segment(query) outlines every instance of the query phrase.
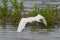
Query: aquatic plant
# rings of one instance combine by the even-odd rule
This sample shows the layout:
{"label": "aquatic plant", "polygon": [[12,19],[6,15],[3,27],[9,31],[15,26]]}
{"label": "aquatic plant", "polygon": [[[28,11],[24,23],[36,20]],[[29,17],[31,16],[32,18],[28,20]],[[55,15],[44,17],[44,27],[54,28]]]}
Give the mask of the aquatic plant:
{"label": "aquatic plant", "polygon": [[38,14],[37,9],[38,9],[36,5],[35,5],[33,10],[28,12],[28,17],[32,16],[31,17],[38,15],[36,14]]}
{"label": "aquatic plant", "polygon": [[18,25],[19,22],[21,18],[21,13],[23,10],[24,6],[23,5],[23,1],[21,0],[21,1],[18,5],[17,0],[11,0],[11,3],[14,10],[11,17],[11,21],[14,25]]}
{"label": "aquatic plant", "polygon": [[[41,8],[38,9],[37,5],[35,5],[33,10],[28,12],[27,16],[25,13],[23,16],[21,14],[23,13],[20,13],[24,11],[24,9],[23,0],[20,0],[19,4],[17,1],[18,0],[10,0],[12,6],[9,8],[7,5],[8,0],[2,0],[2,2],[3,6],[0,6],[0,19],[4,21],[5,24],[7,20],[8,21],[12,23],[13,24],[18,26],[19,22],[22,17],[30,17],[37,16],[35,15],[40,14],[46,18],[48,24],[47,28],[53,27],[50,25],[54,25],[54,24],[57,18],[57,20],[58,21],[60,21],[60,17],[59,19],[60,15],[60,14],[58,14],[58,16],[56,18],[55,14],[58,12],[59,13],[60,13],[59,11],[60,11],[59,9],[58,11],[56,10],[57,9],[50,6],[48,6],[45,8],[39,9]],[[43,25],[44,27],[44,24],[43,23],[39,23],[37,22],[35,21],[30,24],[33,26],[37,24],[35,23],[38,23],[41,27]],[[42,25],[40,25],[40,24],[41,24]]]}
{"label": "aquatic plant", "polygon": [[6,21],[8,12],[7,1],[8,0],[2,0],[3,7],[2,5],[0,8],[0,13],[1,11],[0,15],[1,13],[1,19],[4,21],[3,24],[6,24]]}
{"label": "aquatic plant", "polygon": [[48,24],[47,28],[49,28],[49,25],[51,28],[53,24],[54,26],[55,21],[55,17],[56,9],[52,7],[48,6],[44,9],[40,9],[40,14],[44,16],[46,19]]}
{"label": "aquatic plant", "polygon": [[[45,8],[41,8],[41,9],[36,6],[35,6],[33,11],[28,12],[29,14],[27,15],[32,16],[37,16],[35,15],[40,14],[46,18],[48,26],[46,27],[44,26],[43,22],[41,23],[37,23],[41,26],[43,25],[44,27],[41,28],[45,28],[53,28],[53,26],[55,22],[56,18],[55,13],[56,15],[56,8],[49,6],[48,6]],[[37,22],[33,22],[31,25],[34,26],[32,25],[36,25]],[[42,25],[40,25],[40,24],[41,24]]]}

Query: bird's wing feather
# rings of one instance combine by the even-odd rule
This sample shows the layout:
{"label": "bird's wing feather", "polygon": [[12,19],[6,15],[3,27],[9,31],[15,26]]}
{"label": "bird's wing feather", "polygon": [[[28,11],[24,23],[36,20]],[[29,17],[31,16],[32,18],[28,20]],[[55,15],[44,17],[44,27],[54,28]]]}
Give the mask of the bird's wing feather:
{"label": "bird's wing feather", "polygon": [[24,28],[27,22],[26,20],[21,19],[21,20],[18,26],[17,32],[21,32]]}
{"label": "bird's wing feather", "polygon": [[42,20],[45,25],[46,26],[47,26],[47,22],[45,18],[42,19]]}

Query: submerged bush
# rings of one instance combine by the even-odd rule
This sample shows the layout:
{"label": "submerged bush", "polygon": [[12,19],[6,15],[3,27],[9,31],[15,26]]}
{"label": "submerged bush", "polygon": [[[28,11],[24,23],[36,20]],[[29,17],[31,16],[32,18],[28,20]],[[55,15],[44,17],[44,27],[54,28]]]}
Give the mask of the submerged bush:
{"label": "submerged bush", "polygon": [[10,20],[13,25],[17,26],[18,25],[21,18],[20,14],[19,13],[15,13],[11,15],[11,20]]}
{"label": "submerged bush", "polygon": [[7,17],[8,13],[7,1],[8,0],[2,0],[3,7],[2,5],[0,8],[1,19],[4,21],[1,23],[6,24]]}
{"label": "submerged bush", "polygon": [[40,14],[45,17],[47,21],[48,27],[48,29],[50,25],[52,27],[53,24],[54,26],[55,20],[56,16],[55,18],[56,9],[52,7],[48,6],[44,9],[40,9]]}
{"label": "submerged bush", "polygon": [[[11,20],[8,22],[10,22],[15,25],[18,25],[19,22],[22,17],[21,13],[24,9],[23,0],[20,1],[20,3],[17,2],[17,0],[10,0],[11,4],[12,4],[12,8],[10,9],[7,5],[8,0],[2,0],[2,2],[3,6],[0,6],[0,20],[1,18],[4,22],[5,23],[7,22],[5,21]],[[38,15],[36,14],[40,14],[46,18],[48,26],[45,28],[49,28],[53,26],[51,25],[54,25],[56,17],[55,16],[56,10],[57,9],[49,6],[45,7],[47,8],[37,9],[39,8],[35,5],[34,9],[32,10],[34,11],[29,11],[27,16],[25,15],[27,14],[22,15],[26,17],[32,17]],[[33,26],[36,25],[37,22],[35,21],[33,22],[32,23],[31,25]],[[40,26],[46,26],[42,23],[38,23]],[[60,21],[60,20],[59,16],[57,16],[59,21]],[[60,12],[59,11],[59,13],[60,13]],[[42,25],[40,25],[40,24],[41,24]]]}
{"label": "submerged bush", "polygon": [[11,3],[14,10],[11,17],[11,21],[14,25],[18,25],[19,22],[21,18],[21,13],[23,10],[24,6],[23,5],[23,1],[21,0],[21,1],[18,5],[17,0],[11,0]]}
{"label": "submerged bush", "polygon": [[[30,11],[28,15],[31,16],[37,16],[35,15],[40,14],[46,18],[47,22],[47,27],[44,28],[52,28],[50,27],[54,28],[52,26],[54,25],[56,17],[55,16],[56,10],[57,9],[49,6],[48,6],[45,8],[40,9],[36,7],[35,8],[31,13]],[[39,25],[41,26],[44,25],[42,26],[46,26],[42,23],[44,22],[40,23],[43,25]],[[37,25],[35,23],[37,22],[31,24],[33,24]],[[44,27],[42,27],[42,28],[43,28]]]}
{"label": "submerged bush", "polygon": [[17,0],[10,0],[10,1],[12,5],[13,6],[9,7],[7,5],[8,0],[2,0],[2,2],[3,6],[0,6],[0,20],[1,18],[4,22],[5,23],[9,22],[15,25],[19,25],[18,24],[21,18],[21,12],[22,12],[24,7],[23,4],[23,0],[20,0],[20,3],[17,3]]}
{"label": "submerged bush", "polygon": [[37,15],[38,14],[37,10],[37,7],[36,4],[33,10],[28,12],[28,17],[32,17]]}

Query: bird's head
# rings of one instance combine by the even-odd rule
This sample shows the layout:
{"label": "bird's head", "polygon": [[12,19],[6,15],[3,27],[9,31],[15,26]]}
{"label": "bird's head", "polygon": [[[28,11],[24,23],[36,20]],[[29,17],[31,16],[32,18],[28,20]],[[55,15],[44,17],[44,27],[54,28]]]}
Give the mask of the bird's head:
{"label": "bird's head", "polygon": [[38,22],[42,22],[42,20],[44,24],[47,25],[47,21],[46,21],[45,17],[41,16],[43,15],[38,14],[36,17],[36,19]]}

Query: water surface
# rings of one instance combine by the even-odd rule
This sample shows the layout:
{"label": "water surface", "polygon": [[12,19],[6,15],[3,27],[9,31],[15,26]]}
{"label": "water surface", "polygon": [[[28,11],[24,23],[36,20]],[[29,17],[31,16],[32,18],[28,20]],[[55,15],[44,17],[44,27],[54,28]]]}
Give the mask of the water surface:
{"label": "water surface", "polygon": [[[26,30],[25,29],[21,32],[20,33],[16,32],[17,28],[18,27],[14,27],[13,25],[0,25],[0,40],[60,40],[60,29],[50,29],[52,30],[48,29],[43,29],[42,31],[42,29],[38,31],[34,31],[36,32],[32,31]],[[47,31],[46,32],[46,30],[47,30]]]}

